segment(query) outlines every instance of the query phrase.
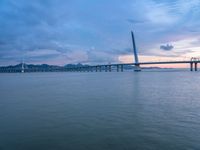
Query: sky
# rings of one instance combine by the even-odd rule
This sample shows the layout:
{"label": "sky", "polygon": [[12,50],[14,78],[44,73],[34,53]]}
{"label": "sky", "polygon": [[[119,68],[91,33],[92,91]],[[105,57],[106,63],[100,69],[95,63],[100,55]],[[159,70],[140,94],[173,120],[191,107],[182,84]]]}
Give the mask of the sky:
{"label": "sky", "polygon": [[180,60],[187,60],[193,57],[200,57],[200,0],[122,0],[32,0],[0,0],[0,65],[11,65],[21,63],[24,59],[25,63],[40,64],[64,65],[72,63],[95,64],[120,63],[133,62],[133,53],[131,39],[131,30],[134,31],[136,43],[140,61],[157,61]]}

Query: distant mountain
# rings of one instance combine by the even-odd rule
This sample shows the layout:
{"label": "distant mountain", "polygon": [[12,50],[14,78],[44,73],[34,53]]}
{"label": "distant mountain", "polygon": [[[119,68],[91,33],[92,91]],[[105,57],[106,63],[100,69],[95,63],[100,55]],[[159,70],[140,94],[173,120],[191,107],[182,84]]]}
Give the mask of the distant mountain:
{"label": "distant mountain", "polygon": [[51,65],[45,64],[36,65],[34,64],[25,64],[19,63],[21,64],[6,66],[1,66],[0,68],[0,72],[21,72],[22,70],[22,65],[23,67],[25,72],[46,72],[51,71],[49,72],[54,71],[65,71],[70,68],[84,67],[88,66],[89,65],[84,65],[80,63],[78,64],[68,64],[64,66]]}
{"label": "distant mountain", "polygon": [[[84,65],[80,63],[76,64],[68,64],[64,66],[51,65],[45,64],[36,65],[34,64],[24,64],[24,68],[27,69],[45,69],[60,68],[71,68],[75,67],[90,66],[88,65]],[[20,64],[14,65],[4,66],[0,66],[0,69],[21,69],[23,64],[21,62]]]}
{"label": "distant mountain", "polygon": [[[24,67],[23,71],[28,72],[46,72],[63,71],[69,71],[74,68],[87,67],[91,66],[89,65],[84,65],[80,63],[76,64],[68,64],[64,66],[51,65],[45,64],[36,65],[32,64],[23,64],[21,63],[16,65],[4,66],[0,67],[0,72],[22,72],[22,66]],[[124,65],[124,69],[127,70],[133,70],[135,67],[136,66],[128,65]],[[160,69],[162,68],[156,67],[142,67],[142,69]],[[103,69],[101,70],[105,70],[105,66],[101,68]],[[113,66],[114,71],[116,68],[114,67]]]}
{"label": "distant mountain", "polygon": [[[37,68],[35,69],[40,68],[45,68],[43,69],[48,68],[59,68],[59,66],[44,64],[39,65],[29,64],[24,64],[24,67],[25,69],[30,68]],[[21,69],[23,64],[21,62],[20,64],[7,66],[1,66],[0,69]]]}

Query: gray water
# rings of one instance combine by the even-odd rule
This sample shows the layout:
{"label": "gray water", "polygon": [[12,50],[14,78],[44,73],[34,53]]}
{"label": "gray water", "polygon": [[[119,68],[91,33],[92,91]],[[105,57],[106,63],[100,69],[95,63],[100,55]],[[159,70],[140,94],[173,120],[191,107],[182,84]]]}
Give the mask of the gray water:
{"label": "gray water", "polygon": [[0,74],[0,150],[131,150],[135,149],[142,150],[196,150],[200,149],[200,72],[178,71],[176,72],[142,72],[136,73],[132,72],[114,73],[37,73],[11,74]]}

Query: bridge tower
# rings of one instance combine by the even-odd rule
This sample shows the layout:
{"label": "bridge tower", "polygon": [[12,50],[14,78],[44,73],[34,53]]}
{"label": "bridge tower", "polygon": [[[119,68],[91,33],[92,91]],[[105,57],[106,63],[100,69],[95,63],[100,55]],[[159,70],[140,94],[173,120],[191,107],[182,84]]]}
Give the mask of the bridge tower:
{"label": "bridge tower", "polygon": [[24,68],[25,70],[24,65],[24,61],[23,59],[21,69],[21,73],[24,73]]}
{"label": "bridge tower", "polygon": [[138,57],[137,50],[135,42],[134,34],[133,31],[131,31],[132,39],[133,48],[134,54],[135,67],[134,71],[138,72],[141,71],[141,70]]}

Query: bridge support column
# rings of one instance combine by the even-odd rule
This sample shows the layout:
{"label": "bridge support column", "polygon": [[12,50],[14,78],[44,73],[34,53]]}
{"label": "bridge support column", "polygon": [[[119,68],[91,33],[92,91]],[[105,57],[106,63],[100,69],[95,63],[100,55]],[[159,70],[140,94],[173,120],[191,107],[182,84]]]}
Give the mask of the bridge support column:
{"label": "bridge support column", "polygon": [[100,73],[102,69],[100,65],[99,68]]}
{"label": "bridge support column", "polygon": [[111,65],[109,65],[109,72],[111,72]]}
{"label": "bridge support column", "polygon": [[193,71],[193,63],[190,63],[190,71]]}
{"label": "bridge support column", "polygon": [[197,64],[199,63],[195,63],[195,71],[197,71]]}
{"label": "bridge support column", "polygon": [[117,65],[117,72],[119,72],[119,65]]}
{"label": "bridge support column", "polygon": [[105,67],[105,72],[107,72],[107,64]]}
{"label": "bridge support column", "polygon": [[98,67],[96,65],[95,67],[96,73],[98,71]]}
{"label": "bridge support column", "polygon": [[136,64],[134,70],[136,72],[140,72],[141,70],[140,65],[138,64]]}
{"label": "bridge support column", "polygon": [[122,68],[125,66],[121,65],[121,71],[122,73],[124,69]]}

